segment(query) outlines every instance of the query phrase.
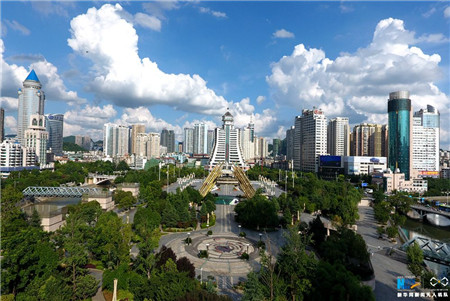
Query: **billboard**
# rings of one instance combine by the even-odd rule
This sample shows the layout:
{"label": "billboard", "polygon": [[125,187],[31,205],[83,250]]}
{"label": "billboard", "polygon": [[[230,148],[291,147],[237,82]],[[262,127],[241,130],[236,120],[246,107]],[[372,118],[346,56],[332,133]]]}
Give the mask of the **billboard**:
{"label": "billboard", "polygon": [[340,156],[320,156],[320,166],[323,167],[342,167],[342,157]]}
{"label": "billboard", "polygon": [[439,178],[440,174],[439,175],[439,171],[419,171],[419,176],[424,178],[426,177]]}

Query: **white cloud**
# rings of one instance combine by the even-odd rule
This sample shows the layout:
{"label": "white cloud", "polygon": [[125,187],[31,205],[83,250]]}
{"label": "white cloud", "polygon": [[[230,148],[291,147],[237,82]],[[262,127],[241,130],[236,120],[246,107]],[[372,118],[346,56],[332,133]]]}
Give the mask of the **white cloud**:
{"label": "white cloud", "polygon": [[14,64],[9,65],[3,58],[4,48],[3,40],[0,39],[0,64],[2,70],[0,76],[1,76],[0,80],[2,89],[2,97],[10,97],[14,98],[17,97],[17,90],[23,86],[23,82],[26,78],[29,72],[29,70],[34,69],[43,87],[47,100],[62,101],[66,102],[71,105],[74,104],[80,104],[86,102],[85,99],[78,97],[77,93],[73,91],[68,91],[59,75],[56,67],[52,64],[44,59],[31,63],[28,67],[28,71],[25,67]]}
{"label": "white cloud", "polygon": [[143,2],[143,7],[145,11],[155,16],[160,19],[165,19],[164,11],[176,10],[180,7],[178,1],[172,1],[168,0],[170,1],[155,1],[144,3]]}
{"label": "white cloud", "polygon": [[203,7],[199,7],[199,11],[202,13],[207,14],[209,14],[215,17],[220,18],[227,18],[227,17],[226,13],[212,10],[209,8]]}
{"label": "white cloud", "polygon": [[293,33],[288,31],[284,29],[280,29],[273,33],[273,37],[276,38],[293,38],[296,36]]}
{"label": "white cloud", "polygon": [[0,107],[4,108],[7,113],[13,111],[17,111],[18,107],[18,100],[17,98],[7,97],[0,97]]}
{"label": "white cloud", "polygon": [[31,33],[29,29],[15,20],[10,21],[8,20],[4,20],[4,21],[8,27],[14,30],[19,32],[24,35],[28,36]]}
{"label": "white cloud", "polygon": [[444,17],[446,18],[450,18],[450,6],[447,6],[444,11]]}
{"label": "white cloud", "polygon": [[161,22],[158,18],[142,13],[136,13],[134,17],[134,21],[139,25],[156,31],[160,31],[161,29]]}
{"label": "white cloud", "polygon": [[31,1],[32,8],[37,11],[41,15],[48,16],[53,14],[65,17],[69,16],[68,15],[68,10],[69,10],[75,7],[75,3],[68,1]]}
{"label": "white cloud", "polygon": [[217,111],[226,109],[227,101],[221,96],[217,96],[213,90],[207,88],[206,81],[198,75],[176,74],[168,74],[159,69],[157,64],[148,58],[140,58],[138,52],[138,37],[131,23],[121,17],[122,7],[118,4],[114,5],[106,4],[99,9],[90,8],[87,13],[76,17],[71,21],[71,37],[68,41],[68,45],[75,51],[92,61],[95,77],[88,88],[97,94],[100,98],[109,100],[120,106],[132,107],[145,106],[156,104],[165,104],[171,106],[175,109],[206,114],[217,114]]}
{"label": "white cloud", "polygon": [[109,104],[102,107],[91,105],[86,105],[84,108],[80,109],[79,108],[68,111],[64,114],[64,136],[74,135],[79,134],[86,134],[90,136],[94,139],[102,139],[103,125],[109,122],[117,115],[117,112],[111,104]]}
{"label": "white cloud", "polygon": [[265,101],[266,99],[266,97],[264,96],[258,96],[256,99],[257,104],[259,105]]}
{"label": "white cloud", "polygon": [[416,38],[416,43],[436,43],[434,44],[443,43],[448,43],[450,40],[450,39],[442,34],[443,33],[440,33],[436,34],[431,34],[423,35],[417,39]]}
{"label": "white cloud", "polygon": [[437,8],[433,7],[431,9],[426,12],[422,14],[423,17],[428,18],[436,12],[436,9]]}
{"label": "white cloud", "polygon": [[12,116],[5,116],[5,128],[9,128],[9,132],[6,132],[6,134],[15,133],[13,134],[17,133],[17,120]]}
{"label": "white cloud", "polygon": [[[297,45],[291,55],[282,57],[279,61],[272,64],[272,73],[266,79],[271,88],[274,100],[279,104],[295,108],[299,111],[304,108],[311,108],[315,106],[322,108],[329,117],[340,116],[348,116],[351,123],[358,123],[363,121],[378,122],[386,122],[387,114],[387,100],[389,92],[400,90],[410,90],[415,111],[429,104],[433,105],[441,111],[442,127],[449,127],[449,119],[444,117],[449,113],[450,100],[449,96],[440,91],[435,83],[442,78],[443,73],[439,65],[441,58],[436,54],[426,54],[419,48],[412,45],[420,40],[415,38],[415,33],[405,29],[403,21],[390,18],[379,22],[375,30],[372,42],[365,47],[359,49],[354,53],[342,53],[334,60],[327,58],[325,52],[319,49],[306,49],[303,44]],[[439,40],[439,37],[433,38],[429,35],[424,37]]]}

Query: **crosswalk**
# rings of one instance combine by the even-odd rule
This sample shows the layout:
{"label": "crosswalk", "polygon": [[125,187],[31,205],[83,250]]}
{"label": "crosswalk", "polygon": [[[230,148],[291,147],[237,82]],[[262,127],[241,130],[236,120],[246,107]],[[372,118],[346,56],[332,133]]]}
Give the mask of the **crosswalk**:
{"label": "crosswalk", "polygon": [[219,290],[221,290],[232,289],[233,285],[233,277],[231,276],[216,276],[217,286]]}

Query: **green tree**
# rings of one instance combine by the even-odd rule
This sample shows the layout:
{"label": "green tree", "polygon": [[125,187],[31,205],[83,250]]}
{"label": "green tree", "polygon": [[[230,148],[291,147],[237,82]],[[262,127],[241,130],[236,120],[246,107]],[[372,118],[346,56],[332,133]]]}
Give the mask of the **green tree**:
{"label": "green tree", "polygon": [[133,194],[129,191],[116,190],[114,194],[114,199],[116,204],[118,204],[118,207],[125,210],[129,209],[132,205],[136,203],[136,198],[132,195]]}
{"label": "green tree", "polygon": [[417,278],[421,276],[423,272],[423,260],[424,258],[423,253],[419,245],[418,245],[415,241],[413,245],[408,246],[407,250],[408,264],[408,268]]}
{"label": "green tree", "polygon": [[42,229],[41,224],[41,219],[39,215],[39,214],[36,209],[34,209],[32,214],[30,218],[29,219],[29,223],[31,227],[35,227],[41,229]]}
{"label": "green tree", "polygon": [[397,236],[398,232],[397,228],[394,226],[390,226],[386,228],[386,232],[388,236],[390,239],[394,239]]}
{"label": "green tree", "polygon": [[260,281],[259,282],[258,275],[254,272],[250,272],[247,276],[247,280],[245,283],[244,289],[244,293],[242,299],[242,301],[260,301],[265,299],[264,290],[264,288]]}
{"label": "green tree", "polygon": [[162,213],[162,223],[166,225],[168,227],[176,227],[179,220],[179,217],[177,212],[173,205],[169,202],[167,202],[166,205],[166,207]]}
{"label": "green tree", "polygon": [[99,281],[98,281],[91,275],[82,275],[84,276],[79,276],[77,279],[76,289],[74,297],[79,300],[84,300],[95,295],[98,289]]}

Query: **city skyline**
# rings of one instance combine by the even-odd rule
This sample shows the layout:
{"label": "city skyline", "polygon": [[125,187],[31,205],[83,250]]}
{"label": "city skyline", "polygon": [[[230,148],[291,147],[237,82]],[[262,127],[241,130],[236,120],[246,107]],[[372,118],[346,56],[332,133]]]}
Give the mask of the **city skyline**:
{"label": "city skyline", "polygon": [[282,139],[302,109],[311,109],[314,105],[321,108],[329,119],[336,117],[348,117],[351,126],[363,122],[387,124],[387,94],[393,91],[409,89],[414,112],[431,104],[441,112],[441,148],[449,149],[449,37],[450,7],[445,3],[375,3],[359,2],[337,3],[330,2],[320,3],[295,2],[291,3],[182,2],[150,3],[146,2],[113,4],[82,2],[63,3],[47,2],[38,3],[8,2],[2,4],[3,13],[1,46],[2,80],[1,106],[5,108],[6,135],[17,132],[17,92],[31,69],[35,69],[46,94],[45,114],[64,113],[64,135],[88,134],[95,139],[101,138],[104,123],[145,124],[148,132],[160,132],[164,128],[175,131],[178,141],[183,135],[183,129],[204,122],[210,129],[220,126],[220,116],[229,108],[235,119],[236,127],[243,128],[249,123],[252,114],[258,136]]}

